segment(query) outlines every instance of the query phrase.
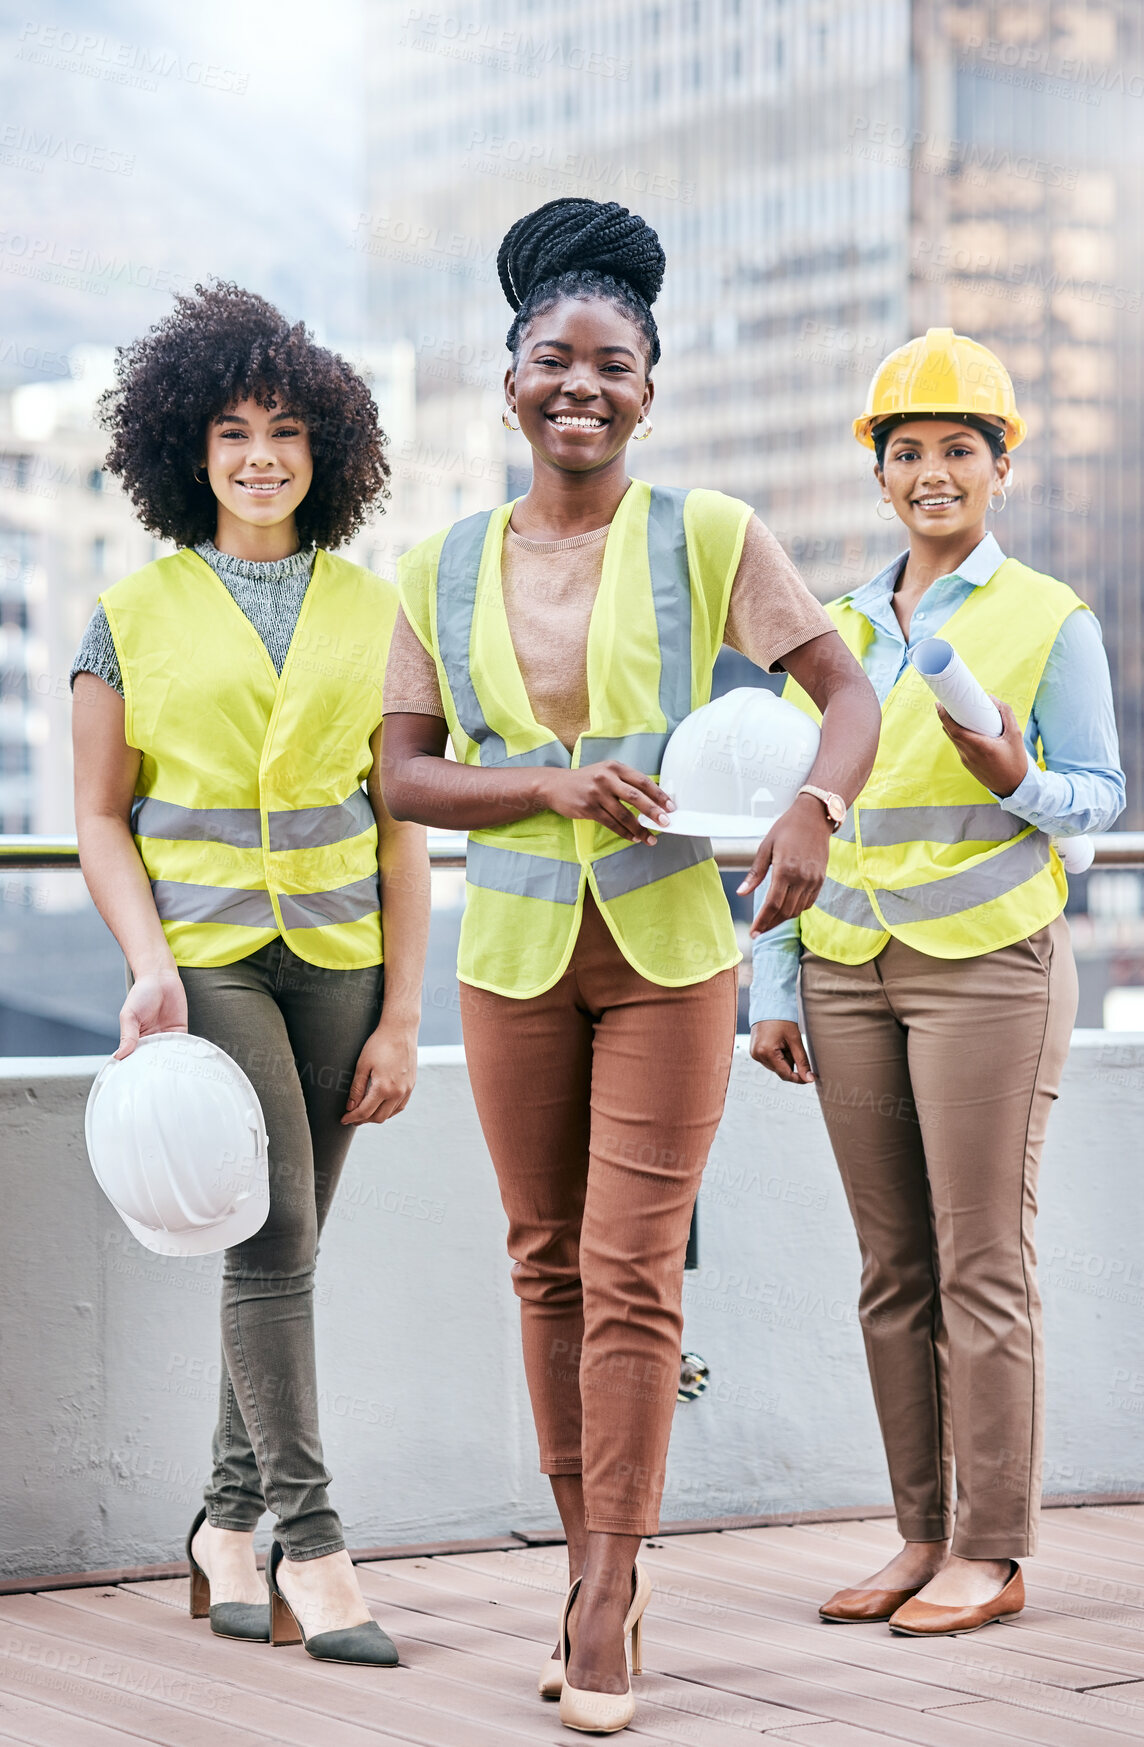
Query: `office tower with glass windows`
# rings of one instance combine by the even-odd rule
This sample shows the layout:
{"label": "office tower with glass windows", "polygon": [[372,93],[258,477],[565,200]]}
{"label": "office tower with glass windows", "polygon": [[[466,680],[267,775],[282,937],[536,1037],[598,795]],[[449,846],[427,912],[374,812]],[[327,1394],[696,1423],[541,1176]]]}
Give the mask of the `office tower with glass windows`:
{"label": "office tower with glass windows", "polygon": [[928,325],[953,325],[997,349],[1011,368],[1030,428],[996,532],[1007,550],[1075,585],[1101,614],[1116,684],[1132,803],[1127,823],[1144,824],[1141,736],[1142,627],[1134,570],[1141,497],[1139,191],[1144,122],[1143,16],[1130,0],[1064,5],[1042,0],[614,0],[459,0],[453,11],[395,5],[372,14],[369,193],[353,241],[369,257],[373,335],[414,344],[419,414],[433,421],[432,451],[418,458],[426,508],[444,523],[464,504],[490,503],[528,478],[522,439],[487,439],[497,429],[508,317],[494,265],[498,239],[519,214],[560,194],[619,200],[654,223],[668,252],[653,437],[632,459],[650,480],[716,486],[751,500],[824,599],[861,583],[902,546],[899,528],[878,520],[871,458],[849,432],[874,367],[885,352]]}

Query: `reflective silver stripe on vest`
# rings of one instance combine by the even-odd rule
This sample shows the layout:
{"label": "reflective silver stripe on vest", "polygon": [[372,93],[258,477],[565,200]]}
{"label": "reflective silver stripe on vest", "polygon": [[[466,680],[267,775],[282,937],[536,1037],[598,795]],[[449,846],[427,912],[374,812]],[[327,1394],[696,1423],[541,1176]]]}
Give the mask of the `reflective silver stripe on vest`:
{"label": "reflective silver stripe on vest", "polygon": [[888,924],[897,926],[953,916],[1005,895],[1029,881],[1049,862],[1050,840],[1041,832],[1034,832],[976,866],[960,873],[952,873],[932,882],[892,891],[876,889],[875,895],[880,909]]}
{"label": "reflective silver stripe on vest", "polygon": [[625,763],[646,774],[656,774],[661,768],[663,754],[669,734],[664,733],[636,733],[615,737],[584,735],[581,740],[580,766],[613,760]]}
{"label": "reflective silver stripe on vest", "polygon": [[197,841],[221,843],[240,848],[261,848],[261,823],[258,809],[238,808],[217,808],[191,809],[148,796],[135,799],[132,810],[132,830],[135,835],[171,841]]}
{"label": "reflective silver stripe on vest", "polygon": [[868,847],[889,847],[927,841],[949,844],[971,841],[998,843],[1009,841],[1027,829],[1027,822],[1007,812],[997,803],[976,803],[967,805],[878,808],[860,807],[862,843]]}
{"label": "reflective silver stripe on vest", "polygon": [[342,887],[327,891],[304,894],[278,894],[279,907],[284,927],[289,930],[305,929],[355,921],[378,912],[380,908],[380,893],[377,873]]}
{"label": "reflective silver stripe on vest", "polygon": [[593,870],[601,899],[609,901],[708,860],[713,853],[709,839],[671,835],[663,832],[654,847],[644,844],[633,844],[593,862]]}
{"label": "reflective silver stripe on vest", "polygon": [[474,841],[470,838],[467,851],[466,879],[472,885],[513,895],[534,898],[558,904],[574,905],[578,900],[581,876],[580,863],[544,857]]}
{"label": "reflective silver stripe on vest", "polygon": [[288,810],[271,811],[268,816],[268,837],[270,851],[289,850],[330,846],[356,837],[374,826],[375,820],[371,804],[360,786],[340,804]]}
{"label": "reflective silver stripe on vest", "polygon": [[[196,841],[222,843],[235,848],[260,848],[262,842],[259,810],[246,808],[214,809],[191,809],[150,796],[137,798],[132,809],[132,829],[135,835],[168,841]],[[273,851],[329,846],[356,837],[374,825],[374,815],[367,797],[359,786],[341,804],[271,811],[268,816],[269,849]]]}
{"label": "reflective silver stripe on vest", "polygon": [[462,730],[478,747],[480,765],[487,767],[512,766],[571,767],[571,755],[558,739],[524,753],[509,755],[504,739],[493,732],[484,715],[471,678],[470,655],[480,561],[492,511],[466,517],[451,526],[442,545],[437,572],[437,635],[439,652]]}
{"label": "reflective silver stripe on vest", "polygon": [[855,842],[854,810],[852,806],[847,812],[836,834],[837,840],[851,843]]}
{"label": "reflective silver stripe on vest", "polygon": [[874,911],[864,890],[846,886],[828,877],[825,881],[814,906],[833,919],[852,927],[868,929],[885,935],[886,929]]}
{"label": "reflective silver stripe on vest", "polygon": [[655,486],[651,488],[647,527],[647,549],[661,663],[658,699],[670,733],[690,713],[692,685],[691,621],[691,591],[683,512],[688,490]]}
{"label": "reflective silver stripe on vest", "polygon": [[277,931],[277,921],[269,895],[265,890],[249,890],[155,879],[150,883],[160,920],[199,923],[212,923]]}

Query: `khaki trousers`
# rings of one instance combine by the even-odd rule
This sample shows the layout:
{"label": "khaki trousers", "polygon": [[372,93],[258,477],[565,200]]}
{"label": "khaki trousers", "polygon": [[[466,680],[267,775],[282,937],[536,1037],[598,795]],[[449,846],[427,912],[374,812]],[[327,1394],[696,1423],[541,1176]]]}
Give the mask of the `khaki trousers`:
{"label": "khaki trousers", "polygon": [[937,960],[892,939],[876,959],[856,967],[803,956],[801,994],[820,1101],[858,1235],[862,1259],[860,1318],[901,1535],[911,1541],[953,1537],[953,1552],[970,1559],[1017,1557],[1035,1552],[1041,1481],[1043,1405],[1041,1306],[1035,1276],[1034,1224],[1038,1167],[1051,1103],[1056,1098],[1076,1011],[1078,983],[1064,916],[1025,941],[969,960]]}
{"label": "khaki trousers", "polygon": [[551,991],[520,1001],[461,984],[464,1041],[475,1101],[509,1220],[508,1245],[521,1312],[525,1367],[544,1473],[582,1475],[589,1530],[641,1535],[656,1532],[680,1366],[683,1264],[693,1204],[725,1100],[734,1043],[737,994],[733,968],[687,988],[665,988],[644,979],[625,960],[589,896],[569,968]]}

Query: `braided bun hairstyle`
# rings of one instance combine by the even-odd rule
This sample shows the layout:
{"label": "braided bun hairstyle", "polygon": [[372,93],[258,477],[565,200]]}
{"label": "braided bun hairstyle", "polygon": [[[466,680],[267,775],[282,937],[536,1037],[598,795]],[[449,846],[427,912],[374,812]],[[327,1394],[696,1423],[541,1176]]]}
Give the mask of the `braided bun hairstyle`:
{"label": "braided bun hairstyle", "polygon": [[523,337],[534,318],[565,298],[603,297],[631,319],[644,338],[649,372],[660,359],[659,335],[650,308],[662,285],[666,259],[657,234],[644,220],[616,203],[569,197],[556,199],[517,220],[504,237],[497,258],[498,273],[507,301],[516,313],[506,340],[515,362]]}

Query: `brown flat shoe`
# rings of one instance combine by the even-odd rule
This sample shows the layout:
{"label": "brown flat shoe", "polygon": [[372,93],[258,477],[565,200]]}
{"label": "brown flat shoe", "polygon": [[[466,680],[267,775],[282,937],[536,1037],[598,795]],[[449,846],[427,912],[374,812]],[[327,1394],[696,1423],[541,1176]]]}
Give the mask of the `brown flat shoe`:
{"label": "brown flat shoe", "polygon": [[911,1599],[895,1612],[890,1621],[890,1630],[897,1634],[923,1637],[962,1634],[976,1630],[991,1622],[1021,1612],[1026,1604],[1022,1572],[1016,1561],[1011,1561],[1011,1574],[1001,1591],[992,1599],[976,1606],[958,1607],[942,1606]]}
{"label": "brown flat shoe", "polygon": [[845,1588],[840,1590],[819,1608],[820,1619],[828,1623],[858,1623],[886,1621],[909,1600],[918,1593],[919,1587],[902,1590],[889,1590],[865,1588]]}

